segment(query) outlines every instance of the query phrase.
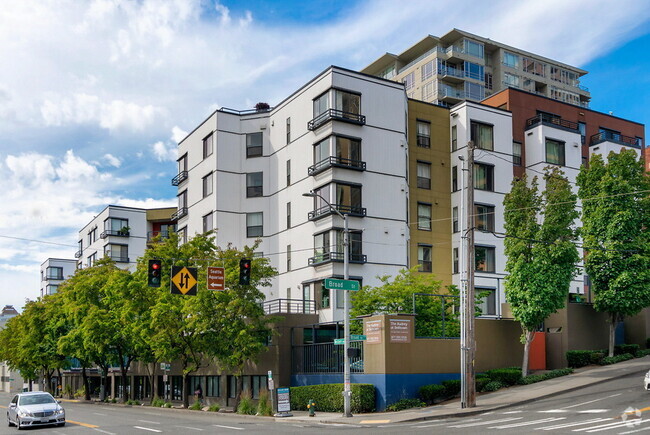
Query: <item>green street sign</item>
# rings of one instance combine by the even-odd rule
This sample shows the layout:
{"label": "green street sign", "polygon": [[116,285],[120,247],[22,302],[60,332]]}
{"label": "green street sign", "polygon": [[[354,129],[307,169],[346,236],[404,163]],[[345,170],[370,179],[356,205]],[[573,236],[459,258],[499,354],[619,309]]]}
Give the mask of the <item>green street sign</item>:
{"label": "green street sign", "polygon": [[345,343],[345,339],[343,338],[338,338],[340,339],[335,339],[334,341],[334,345],[344,345]]}
{"label": "green street sign", "polygon": [[353,341],[364,341],[367,339],[366,335],[352,334],[350,336],[350,340]]}
{"label": "green street sign", "polygon": [[324,284],[325,288],[330,289],[340,290],[357,291],[360,289],[359,282],[354,280],[349,280],[335,279],[329,278],[324,280]]}

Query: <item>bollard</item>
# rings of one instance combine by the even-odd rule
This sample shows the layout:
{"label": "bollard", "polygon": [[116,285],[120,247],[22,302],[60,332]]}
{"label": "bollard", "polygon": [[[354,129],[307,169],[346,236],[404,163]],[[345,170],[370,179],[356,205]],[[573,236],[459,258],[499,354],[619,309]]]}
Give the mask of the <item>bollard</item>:
{"label": "bollard", "polygon": [[308,404],[307,407],[309,411],[309,417],[314,417],[315,415],[315,406],[316,406],[313,399],[310,399]]}

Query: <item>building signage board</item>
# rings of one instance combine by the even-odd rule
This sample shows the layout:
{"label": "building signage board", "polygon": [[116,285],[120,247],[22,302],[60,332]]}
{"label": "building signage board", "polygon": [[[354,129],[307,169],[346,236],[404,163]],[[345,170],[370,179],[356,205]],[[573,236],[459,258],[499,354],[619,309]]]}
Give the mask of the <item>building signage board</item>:
{"label": "building signage board", "polygon": [[368,320],[364,322],[364,332],[366,337],[365,344],[378,344],[382,343],[383,323],[381,319],[377,320]]}
{"label": "building signage board", "polygon": [[181,266],[172,266],[172,270],[170,284],[172,294],[178,294],[195,296],[197,291],[197,270],[196,268]]}
{"label": "building signage board", "polygon": [[277,388],[277,409],[278,413],[290,412],[291,408],[290,399],[290,388]]}
{"label": "building signage board", "polygon": [[334,345],[344,345],[344,343],[345,339],[343,338],[337,338],[339,339],[334,339]]}
{"label": "building signage board", "polygon": [[207,284],[208,290],[222,291],[225,290],[225,269],[222,267],[208,267],[207,270],[208,275],[207,280]]}
{"label": "building signage board", "polygon": [[391,343],[411,343],[412,323],[412,319],[389,319],[389,334]]}

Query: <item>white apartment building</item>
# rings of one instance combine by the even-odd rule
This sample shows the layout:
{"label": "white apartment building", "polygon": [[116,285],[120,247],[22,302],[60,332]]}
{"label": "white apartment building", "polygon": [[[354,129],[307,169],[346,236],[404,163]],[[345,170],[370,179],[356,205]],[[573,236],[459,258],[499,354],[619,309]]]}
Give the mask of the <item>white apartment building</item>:
{"label": "white apartment building", "polygon": [[476,294],[487,292],[488,296],[483,299],[481,308],[484,316],[502,316],[501,304],[506,303],[503,281],[506,261],[502,236],[504,232],[504,209],[503,202],[505,194],[509,192],[513,178],[512,163],[512,120],[510,112],[472,102],[465,101],[450,109],[451,145],[452,213],[452,237],[453,283],[461,288],[461,274],[465,267],[464,251],[462,245],[462,235],[466,228],[467,211],[465,205],[466,183],[467,177],[468,141],[473,141],[475,147],[474,154],[474,187],[475,241],[475,278],[474,282]]}
{"label": "white apartment building", "polygon": [[443,105],[451,106],[465,99],[477,101],[508,87],[513,87],[561,101],[586,107],[591,97],[588,89],[580,85],[580,77],[586,74],[584,70],[479,36],[458,29],[454,29],[441,37],[429,35],[398,55],[386,53],[361,71],[365,73],[405,83],[407,95],[412,98]]}
{"label": "white apartment building", "polygon": [[[0,361],[0,392],[4,392],[7,393],[20,391],[23,385],[23,380],[19,371],[12,371],[4,361]],[[7,321],[11,318],[19,315],[18,311],[11,305],[6,305],[0,312],[0,329],[3,329]]]}
{"label": "white apartment building", "polygon": [[348,214],[351,233],[350,254],[350,278],[362,281],[362,285],[378,284],[377,276],[394,274],[408,265],[407,166],[408,154],[406,136],[407,99],[402,84],[332,66],[307,83],[272,109],[258,105],[258,110],[240,112],[222,108],[212,114],[179,143],[178,175],[171,182],[178,187],[177,231],[185,238],[214,229],[217,245],[249,246],[260,238],[259,254],[268,257],[279,273],[271,288],[265,290],[267,300],[293,300],[304,309],[319,310],[321,321],[342,320],[343,296],[323,288],[324,278],[343,277],[342,219],[320,198],[303,197],[304,193],[313,191],[325,198],[342,214]]}
{"label": "white apartment building", "polygon": [[56,293],[59,286],[65,280],[74,274],[78,264],[77,260],[71,259],[48,258],[41,265],[41,297]]}
{"label": "white apartment building", "polygon": [[175,231],[175,225],[172,218],[176,208],[146,209],[109,205],[85,226],[79,232],[78,250],[75,255],[78,260],[78,267],[90,267],[98,260],[106,256],[114,260],[119,268],[135,270],[136,260],[144,254],[147,244],[156,236],[166,237],[169,231]]}

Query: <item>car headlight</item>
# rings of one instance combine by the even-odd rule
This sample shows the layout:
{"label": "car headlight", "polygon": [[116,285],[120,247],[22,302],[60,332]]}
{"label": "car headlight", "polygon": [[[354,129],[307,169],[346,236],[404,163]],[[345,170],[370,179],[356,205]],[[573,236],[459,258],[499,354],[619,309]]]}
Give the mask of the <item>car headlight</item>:
{"label": "car headlight", "polygon": [[24,410],[20,410],[18,413],[19,416],[24,417],[33,417],[33,414],[31,412]]}
{"label": "car headlight", "polygon": [[55,415],[63,415],[65,412],[63,408],[60,408],[55,411]]}

